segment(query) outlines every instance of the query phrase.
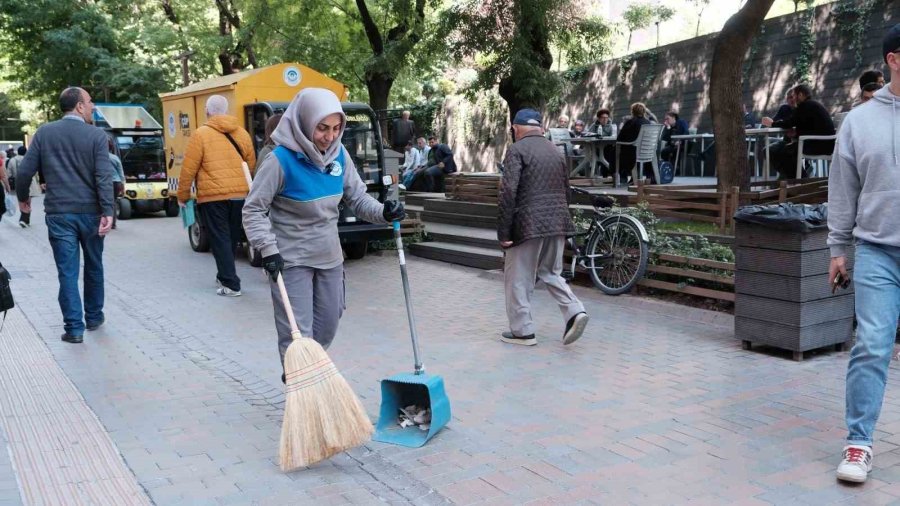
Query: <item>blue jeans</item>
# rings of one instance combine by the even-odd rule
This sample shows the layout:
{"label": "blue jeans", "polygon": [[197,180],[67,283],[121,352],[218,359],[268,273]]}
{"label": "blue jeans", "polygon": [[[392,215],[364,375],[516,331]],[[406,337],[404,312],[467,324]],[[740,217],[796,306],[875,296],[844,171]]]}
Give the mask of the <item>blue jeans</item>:
{"label": "blue jeans", "polygon": [[855,309],[857,321],[857,333],[856,342],[851,351],[846,380],[846,421],[849,433],[847,443],[871,446],[874,428],[882,407],[888,370],[893,350],[900,306],[900,248],[863,242],[859,242],[856,247],[854,274],[855,296]]}
{"label": "blue jeans", "polygon": [[[64,328],[67,334],[74,336],[83,335],[85,328],[84,320],[90,324],[101,322],[104,318],[103,310],[104,298],[104,277],[102,261],[103,239],[98,233],[100,215],[68,214],[48,214],[45,219],[48,229],[49,238],[58,272],[59,285],[58,300],[64,320]],[[84,251],[84,315],[78,286],[80,259],[80,251]]]}

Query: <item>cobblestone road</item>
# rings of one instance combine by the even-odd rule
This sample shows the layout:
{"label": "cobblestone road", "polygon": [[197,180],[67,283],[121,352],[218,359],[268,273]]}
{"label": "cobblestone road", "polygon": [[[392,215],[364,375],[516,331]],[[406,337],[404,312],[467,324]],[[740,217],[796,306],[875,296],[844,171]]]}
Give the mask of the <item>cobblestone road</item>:
{"label": "cobblestone road", "polygon": [[[502,284],[480,271],[411,258],[410,273],[426,366],[445,379],[455,415],[447,429],[422,449],[409,449],[373,443],[302,471],[282,474],[275,464],[283,399],[268,286],[260,272],[239,261],[245,296],[228,300],[215,296],[213,257],[191,252],[179,220],[152,216],[123,222],[106,242],[107,324],[77,347],[58,341],[63,328],[56,301],[56,275],[39,211],[30,230],[20,230],[8,218],[0,223],[0,259],[13,274],[17,302],[59,366],[95,414],[136,481],[155,504],[617,504],[829,504],[858,500],[862,504],[900,503],[900,414],[895,379],[891,379],[876,445],[876,469],[862,488],[837,485],[832,474],[844,435],[842,412],[846,353],[828,353],[797,364],[777,352],[744,351],[732,337],[729,317],[629,297],[609,298],[589,289],[577,289],[593,319],[584,338],[569,348],[560,344],[561,316],[545,291],[535,293],[539,346],[525,349],[497,342],[496,336],[504,327]],[[373,417],[378,414],[378,379],[412,368],[397,260],[388,253],[347,264],[348,308],[331,354]],[[17,504],[15,451],[0,454],[0,504]],[[10,418],[3,418],[6,443],[14,451],[17,441],[8,437]]]}

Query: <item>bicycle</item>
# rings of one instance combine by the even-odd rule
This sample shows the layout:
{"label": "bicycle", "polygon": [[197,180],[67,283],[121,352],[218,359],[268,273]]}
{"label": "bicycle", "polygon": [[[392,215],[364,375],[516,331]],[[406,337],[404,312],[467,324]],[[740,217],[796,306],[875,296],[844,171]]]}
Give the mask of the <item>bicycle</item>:
{"label": "bicycle", "polygon": [[588,230],[566,239],[573,252],[571,266],[564,276],[569,279],[574,279],[576,267],[581,266],[587,271],[596,287],[608,295],[617,295],[628,292],[645,275],[649,254],[649,237],[645,228],[639,220],[630,215],[610,211],[614,203],[614,199],[605,195],[595,195],[581,188],[570,187],[572,191],[590,196],[594,211]]}

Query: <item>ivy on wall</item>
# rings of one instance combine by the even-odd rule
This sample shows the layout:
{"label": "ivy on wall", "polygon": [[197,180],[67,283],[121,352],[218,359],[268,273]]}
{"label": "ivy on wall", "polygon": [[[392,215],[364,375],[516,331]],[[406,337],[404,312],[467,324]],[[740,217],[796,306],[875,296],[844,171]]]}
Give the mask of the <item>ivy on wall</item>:
{"label": "ivy on wall", "polygon": [[816,38],[813,30],[813,26],[815,21],[816,10],[813,6],[813,0],[804,0],[806,4],[805,17],[800,20],[800,50],[795,62],[793,76],[795,81],[805,83],[810,81],[812,64]]}
{"label": "ivy on wall", "polygon": [[648,57],[646,73],[644,74],[644,78],[641,84],[645,88],[649,87],[656,77],[656,70],[659,53],[657,49],[652,49],[642,53]]}
{"label": "ivy on wall", "polygon": [[877,5],[881,3],[880,0],[838,0],[832,12],[835,17],[837,26],[842,34],[850,38],[849,48],[854,52],[856,67],[861,66],[864,62],[862,53],[868,32],[867,21]]}
{"label": "ivy on wall", "polygon": [[644,51],[627,55],[619,59],[619,69],[618,82],[621,84],[626,84],[630,73],[633,68],[635,63],[643,58],[647,57],[647,67],[640,84],[644,87],[649,87],[656,77],[656,70],[659,54],[658,50],[655,48]]}

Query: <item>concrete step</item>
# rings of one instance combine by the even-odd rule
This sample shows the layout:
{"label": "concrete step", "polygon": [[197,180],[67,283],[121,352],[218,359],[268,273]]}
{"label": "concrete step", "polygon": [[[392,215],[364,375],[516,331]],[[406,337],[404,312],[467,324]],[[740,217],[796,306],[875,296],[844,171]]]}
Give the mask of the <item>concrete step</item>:
{"label": "concrete step", "polygon": [[403,197],[405,203],[409,205],[424,206],[425,200],[438,199],[446,199],[445,194],[441,193],[410,192],[404,192]]}
{"label": "concrete step", "polygon": [[501,269],[503,265],[503,255],[500,250],[475,246],[434,241],[413,244],[409,246],[410,253],[420,257],[488,270],[495,269]]}
{"label": "concrete step", "polygon": [[498,206],[495,204],[477,203],[451,200],[426,200],[424,204],[425,210],[430,211],[446,213],[480,216],[495,218],[498,214]]}
{"label": "concrete step", "polygon": [[496,217],[492,217],[464,214],[430,211],[426,209],[421,214],[422,221],[428,223],[439,223],[487,229],[496,230],[497,225],[497,221]]}
{"label": "concrete step", "polygon": [[489,229],[455,225],[450,224],[430,222],[425,224],[425,230],[434,241],[457,244],[482,247],[499,251],[500,249],[495,229]]}

